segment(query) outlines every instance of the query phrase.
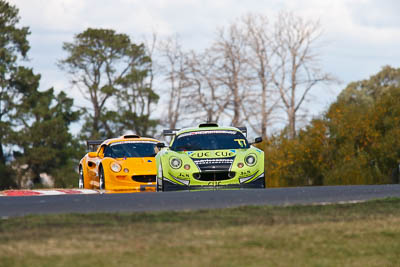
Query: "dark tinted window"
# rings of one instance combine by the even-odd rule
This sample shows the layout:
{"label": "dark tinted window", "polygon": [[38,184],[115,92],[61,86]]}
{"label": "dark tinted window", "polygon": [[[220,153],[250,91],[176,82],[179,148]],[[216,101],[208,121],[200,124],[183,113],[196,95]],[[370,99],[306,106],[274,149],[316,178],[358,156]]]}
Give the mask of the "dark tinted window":
{"label": "dark tinted window", "polygon": [[119,142],[117,143],[113,143],[106,147],[104,154],[105,157],[119,158],[142,157],[154,157],[156,154],[156,144],[149,142]]}
{"label": "dark tinted window", "polygon": [[230,149],[234,149],[249,148],[249,145],[246,139],[242,133],[237,131],[221,130],[216,130],[214,131],[204,131],[190,132],[182,134],[176,137],[171,147],[172,150],[179,151],[207,150]]}

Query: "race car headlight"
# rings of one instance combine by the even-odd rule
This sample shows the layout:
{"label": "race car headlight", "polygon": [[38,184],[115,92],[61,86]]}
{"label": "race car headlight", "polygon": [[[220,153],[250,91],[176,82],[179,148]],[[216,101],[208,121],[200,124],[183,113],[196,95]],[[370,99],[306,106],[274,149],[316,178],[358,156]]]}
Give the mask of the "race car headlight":
{"label": "race car headlight", "polygon": [[246,165],[250,166],[254,166],[256,163],[256,156],[253,154],[248,155],[245,159],[245,161]]}
{"label": "race car headlight", "polygon": [[175,169],[177,169],[181,167],[182,165],[182,161],[180,159],[176,158],[171,158],[170,162],[170,166]]}
{"label": "race car headlight", "polygon": [[110,167],[113,172],[120,172],[122,168],[121,165],[115,162],[111,163]]}

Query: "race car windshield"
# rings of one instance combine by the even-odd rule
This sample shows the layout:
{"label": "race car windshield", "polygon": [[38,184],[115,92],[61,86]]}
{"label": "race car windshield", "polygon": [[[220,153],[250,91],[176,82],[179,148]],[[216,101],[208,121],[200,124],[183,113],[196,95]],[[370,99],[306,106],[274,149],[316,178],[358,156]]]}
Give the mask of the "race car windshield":
{"label": "race car windshield", "polygon": [[116,158],[147,157],[154,157],[156,154],[156,145],[157,144],[148,142],[149,143],[127,142],[122,142],[118,143],[113,143],[105,148],[104,155],[106,157]]}
{"label": "race car windshield", "polygon": [[238,149],[249,148],[249,145],[246,139],[242,133],[237,131],[199,131],[197,132],[192,132],[184,133],[176,137],[171,147],[172,150],[177,151],[209,150],[232,149]]}

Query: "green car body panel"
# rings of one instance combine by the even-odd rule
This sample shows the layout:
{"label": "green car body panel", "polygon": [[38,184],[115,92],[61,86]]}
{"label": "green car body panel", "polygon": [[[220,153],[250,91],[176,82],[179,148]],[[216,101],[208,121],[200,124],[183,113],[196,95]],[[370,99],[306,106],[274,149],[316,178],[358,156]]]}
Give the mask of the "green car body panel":
{"label": "green car body panel", "polygon": [[[213,189],[236,188],[265,188],[264,167],[264,151],[250,145],[244,135],[238,128],[232,127],[215,127],[206,127],[186,128],[176,132],[172,139],[169,147],[162,148],[156,157],[157,173],[157,191],[180,190]],[[173,149],[174,143],[180,138],[186,136],[189,141],[192,135],[209,135],[211,143],[213,134],[222,134],[229,133],[232,137],[230,142],[234,144],[233,148],[225,147],[223,149],[199,150]]]}

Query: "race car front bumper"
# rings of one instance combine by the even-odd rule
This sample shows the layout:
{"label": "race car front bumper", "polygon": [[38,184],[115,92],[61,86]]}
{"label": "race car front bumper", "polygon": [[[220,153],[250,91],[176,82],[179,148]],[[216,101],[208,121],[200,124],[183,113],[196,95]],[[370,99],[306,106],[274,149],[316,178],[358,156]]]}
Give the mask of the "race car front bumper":
{"label": "race car front bumper", "polygon": [[265,188],[265,181],[264,172],[255,179],[249,182],[245,183],[220,184],[217,180],[216,182],[211,181],[202,185],[190,185],[190,183],[186,184],[188,185],[183,184],[179,184],[175,183],[168,179],[164,177],[162,183],[162,190],[165,191],[190,190],[188,191],[199,190],[216,190],[233,189],[256,188]]}

